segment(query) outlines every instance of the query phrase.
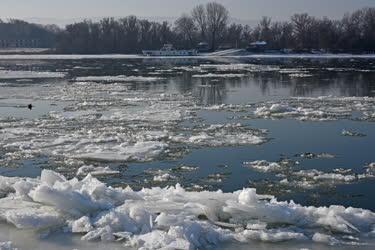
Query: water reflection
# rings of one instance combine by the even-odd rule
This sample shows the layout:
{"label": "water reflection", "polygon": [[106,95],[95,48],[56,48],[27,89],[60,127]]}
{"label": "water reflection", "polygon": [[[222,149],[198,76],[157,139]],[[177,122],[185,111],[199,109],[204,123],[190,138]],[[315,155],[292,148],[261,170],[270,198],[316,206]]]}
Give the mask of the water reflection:
{"label": "water reflection", "polygon": [[202,104],[208,106],[208,105],[221,104],[226,97],[227,89],[226,90],[226,85],[223,83],[203,83],[203,84],[197,87],[197,93],[199,97]]}

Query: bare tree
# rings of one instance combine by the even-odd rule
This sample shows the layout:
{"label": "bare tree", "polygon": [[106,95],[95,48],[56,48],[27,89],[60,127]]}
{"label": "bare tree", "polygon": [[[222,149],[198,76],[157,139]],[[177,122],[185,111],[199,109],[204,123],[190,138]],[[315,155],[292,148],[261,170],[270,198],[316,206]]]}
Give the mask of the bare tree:
{"label": "bare tree", "polygon": [[291,20],[293,24],[294,30],[294,37],[296,42],[297,48],[302,49],[308,49],[312,47],[312,41],[314,37],[314,32],[313,28],[316,21],[316,19],[315,18],[310,16],[306,13],[302,14],[296,14],[292,16]]}
{"label": "bare tree", "polygon": [[229,17],[229,13],[227,9],[222,5],[215,2],[211,2],[206,5],[207,27],[207,29],[211,45],[212,50],[216,49],[217,44],[216,44],[218,39],[223,33],[226,29]]}
{"label": "bare tree", "polygon": [[273,37],[271,33],[271,25],[272,21],[271,18],[263,16],[259,24],[258,25],[260,33],[259,36],[260,34],[259,40],[261,40],[269,42],[273,39]]}
{"label": "bare tree", "polygon": [[201,39],[206,39],[207,27],[207,17],[206,10],[204,5],[198,5],[193,9],[191,14],[194,21],[197,25],[200,31]]}
{"label": "bare tree", "polygon": [[243,31],[244,28],[243,27],[241,24],[237,24],[233,23],[227,28],[225,33],[225,37],[224,41],[228,44],[230,44],[235,47],[237,48],[242,45],[241,42]]}
{"label": "bare tree", "polygon": [[218,37],[222,36],[227,26],[228,21],[229,17],[229,13],[227,9],[222,5],[215,2],[211,2],[204,5],[199,5],[195,7],[192,11],[192,17],[199,29],[201,37],[201,39],[205,40],[209,40],[212,50],[216,49]]}
{"label": "bare tree", "polygon": [[183,41],[182,42],[190,47],[194,46],[194,42],[196,33],[196,26],[195,26],[193,18],[187,15],[188,14],[183,14],[181,17],[176,20],[175,25],[175,31],[177,35],[181,37]]}

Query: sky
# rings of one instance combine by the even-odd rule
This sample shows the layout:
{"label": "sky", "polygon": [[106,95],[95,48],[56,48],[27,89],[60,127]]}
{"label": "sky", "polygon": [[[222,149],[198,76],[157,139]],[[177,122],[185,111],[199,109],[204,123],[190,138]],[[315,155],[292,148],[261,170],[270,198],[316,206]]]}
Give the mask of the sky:
{"label": "sky", "polygon": [[[0,0],[0,18],[29,18],[33,17],[42,18],[67,19],[101,17],[110,16],[117,17],[131,15],[135,15],[143,17],[175,17],[185,12],[189,12],[196,4],[211,2],[213,0]],[[295,13],[306,12],[315,16],[325,16],[333,18],[341,18],[346,12],[350,12],[363,7],[375,7],[375,0],[215,0],[228,8],[232,17],[245,20],[258,20],[263,16],[269,16],[276,20],[285,20]]]}

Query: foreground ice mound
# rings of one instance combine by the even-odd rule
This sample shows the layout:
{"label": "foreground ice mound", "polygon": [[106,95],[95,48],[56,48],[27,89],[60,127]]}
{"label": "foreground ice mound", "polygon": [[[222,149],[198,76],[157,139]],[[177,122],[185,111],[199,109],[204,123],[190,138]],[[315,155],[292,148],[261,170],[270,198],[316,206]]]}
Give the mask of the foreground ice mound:
{"label": "foreground ice mound", "polygon": [[49,170],[44,170],[40,178],[34,179],[15,178],[3,179],[0,183],[4,190],[8,190],[6,197],[0,199],[0,218],[20,229],[44,230],[62,228],[67,232],[81,234],[83,240],[122,241],[129,246],[146,249],[188,249],[205,248],[225,242],[233,242],[250,243],[256,241],[276,242],[289,240],[325,242],[329,243],[328,239],[337,239],[336,244],[350,244],[352,238],[373,237],[371,233],[375,224],[375,214],[368,210],[338,206],[322,207],[306,207],[290,202],[280,202],[271,196],[258,195],[255,189],[246,189],[230,193],[204,191],[200,192],[188,192],[178,184],[174,187],[143,189],[137,192],[129,188],[111,188],[89,175],[81,181],[75,178],[70,180],[59,174]]}

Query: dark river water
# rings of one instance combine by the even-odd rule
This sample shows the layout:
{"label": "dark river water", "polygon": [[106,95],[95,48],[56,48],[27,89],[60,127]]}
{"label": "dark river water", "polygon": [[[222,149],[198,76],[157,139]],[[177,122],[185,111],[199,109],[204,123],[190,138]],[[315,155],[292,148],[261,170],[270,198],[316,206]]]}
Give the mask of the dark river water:
{"label": "dark river water", "polygon": [[[190,190],[205,190],[231,192],[250,187],[256,188],[258,193],[276,196],[278,200],[291,200],[306,206],[326,206],[334,204],[375,210],[374,190],[375,154],[375,60],[358,58],[314,59],[273,58],[255,59],[224,58],[208,59],[149,59],[38,60],[0,60],[0,176],[38,177],[43,169],[51,169],[73,178],[82,165],[105,168],[116,171],[112,174],[96,174],[101,181],[116,187],[131,186],[135,191],[144,188],[179,184]],[[33,105],[32,111],[27,108],[28,103]],[[152,144],[138,145],[139,141]],[[210,125],[225,127],[214,128]]]}
{"label": "dark river water", "polygon": [[[20,118],[26,120],[37,119],[51,111],[63,111],[66,106],[71,105],[71,101],[54,101],[53,105],[40,94],[50,85],[59,85],[74,81],[75,77],[132,75],[161,76],[163,80],[148,83],[140,82],[127,82],[130,91],[191,93],[197,102],[206,106],[222,104],[244,104],[280,100],[291,97],[315,97],[324,96],[347,97],[375,96],[375,64],[373,60],[349,59],[304,59],[275,59],[226,61],[222,62],[190,59],[152,59],[106,60],[95,60],[1,61],[0,65],[5,70],[16,71],[49,72],[66,72],[65,78],[40,78],[25,80],[16,76],[17,79],[1,79],[0,116]],[[175,181],[188,185],[192,183],[203,183],[210,189],[222,189],[229,192],[253,185],[266,193],[276,194],[281,199],[292,199],[305,205],[317,205],[340,204],[375,210],[375,201],[371,199],[374,186],[373,180],[363,180],[352,183],[328,183],[322,187],[305,190],[287,190],[277,185],[278,178],[273,174],[257,172],[243,166],[243,162],[259,160],[277,161],[283,158],[299,160],[298,169],[313,169],[328,171],[339,168],[351,169],[360,172],[365,165],[374,161],[375,135],[375,127],[373,121],[359,121],[348,119],[341,119],[333,121],[301,121],[289,118],[271,119],[241,119],[241,112],[200,110],[196,115],[202,123],[211,124],[225,123],[235,121],[257,128],[268,130],[270,141],[260,145],[252,145],[194,148],[174,160],[162,159],[144,163],[124,162],[120,177],[105,178],[111,184],[130,184],[136,188],[154,184],[144,182],[146,169],[168,169],[181,165],[191,165],[199,168],[195,171],[181,174],[180,178]],[[2,174],[14,176],[38,176],[42,168],[48,167],[48,155],[39,155],[26,160],[9,161],[6,165],[15,165],[11,167],[4,166],[0,168]],[[241,66],[224,70],[225,73],[242,73],[243,64],[250,64],[256,66],[254,70],[239,78],[224,77],[218,78],[191,78],[195,74],[194,69],[206,64],[221,65],[230,63]],[[336,157],[327,159],[306,159],[295,156],[306,152],[317,153],[328,152]],[[350,137],[341,135],[342,129],[350,129],[364,133],[365,137]],[[224,178],[216,183],[205,180],[211,174],[224,174]],[[217,73],[224,73],[214,66],[207,71]],[[294,71],[302,71],[307,76],[293,76]],[[31,102],[35,107],[31,112],[25,107]],[[171,181],[162,185],[171,185]]]}

